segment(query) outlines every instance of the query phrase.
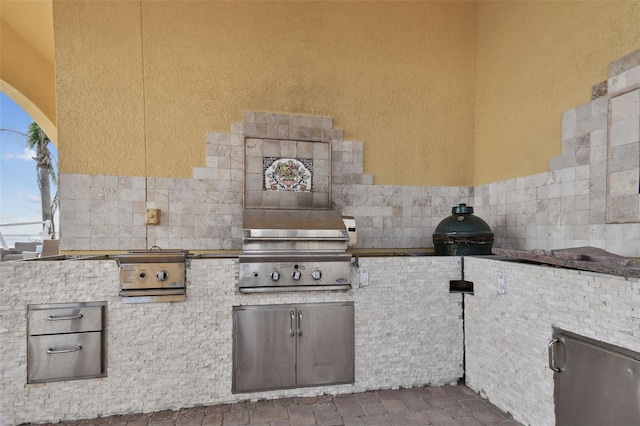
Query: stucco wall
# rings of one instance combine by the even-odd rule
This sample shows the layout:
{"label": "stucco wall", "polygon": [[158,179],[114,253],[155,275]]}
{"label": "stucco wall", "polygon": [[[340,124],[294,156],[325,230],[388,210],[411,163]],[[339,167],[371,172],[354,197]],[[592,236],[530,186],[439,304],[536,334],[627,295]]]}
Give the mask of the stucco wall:
{"label": "stucco wall", "polygon": [[[54,2],[54,12],[59,143],[59,173],[65,173],[71,170],[84,170],[92,174],[105,174],[119,176],[145,176],[146,169],[145,109],[142,68],[142,46],[140,34],[140,5],[136,2],[63,2]],[[177,157],[175,148],[165,151],[165,163]]]}
{"label": "stucco wall", "polygon": [[[47,134],[52,141],[57,142],[55,84],[53,63],[26,40],[13,28],[2,19],[0,19],[0,90],[11,98],[27,112],[40,126]],[[3,123],[2,127],[9,127],[10,123]],[[38,25],[37,19],[34,23]],[[17,2],[8,2],[14,4]]]}
{"label": "stucco wall", "polygon": [[475,168],[474,185],[483,184],[545,172],[549,158],[560,154],[562,129],[561,118],[564,111],[591,100],[591,86],[608,79],[607,68],[608,63],[640,47],[640,2],[478,2],[478,33],[476,95]]}
{"label": "stucco wall", "polygon": [[245,110],[334,117],[336,126],[345,130],[345,138],[361,140],[366,144],[365,170],[375,175],[376,183],[423,185],[469,185],[473,175],[474,60],[476,4],[464,2],[158,2],[154,1],[126,2],[55,1],[54,10],[60,139],[60,173],[189,178],[194,167],[204,167],[202,142],[207,132],[228,132],[230,122],[240,121]]}
{"label": "stucco wall", "polygon": [[[640,2],[430,2],[410,3],[324,2],[299,4],[288,2],[155,2],[146,0],[114,2],[54,1],[59,102],[65,144],[60,151],[62,173],[186,177],[193,167],[202,167],[199,140],[208,131],[222,132],[246,110],[333,116],[348,138],[366,141],[365,171],[375,176],[376,183],[404,185],[466,185],[487,183],[545,172],[548,158],[559,154],[560,113],[589,99],[589,87],[607,78],[605,63],[638,48]],[[26,60],[35,51],[2,23],[2,90],[27,109],[55,141],[55,109],[52,61]],[[2,9],[28,14],[32,5],[49,3],[4,1]]]}

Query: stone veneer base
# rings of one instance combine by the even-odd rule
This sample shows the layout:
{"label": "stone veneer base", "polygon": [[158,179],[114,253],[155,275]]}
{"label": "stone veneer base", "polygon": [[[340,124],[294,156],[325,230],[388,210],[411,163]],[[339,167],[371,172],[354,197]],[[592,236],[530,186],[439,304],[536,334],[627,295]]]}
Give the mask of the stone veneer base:
{"label": "stone veneer base", "polygon": [[[523,424],[542,426],[555,426],[554,397],[554,373],[548,366],[548,345],[555,327],[594,339],[640,352],[640,280],[633,278],[628,279],[596,273],[545,266],[477,258],[465,258],[465,279],[474,281],[474,296],[465,296],[466,384]],[[496,292],[499,277],[506,279],[507,293],[501,295]]]}
{"label": "stone veneer base", "polygon": [[[124,304],[117,295],[119,271],[115,261],[5,262],[0,269],[0,282],[12,284],[0,286],[0,363],[2,370],[0,389],[0,423],[7,426],[23,423],[80,419],[136,412],[148,412],[200,405],[292,396],[310,396],[358,392],[369,390],[455,383],[463,374],[463,351],[461,294],[449,294],[449,280],[460,275],[460,259],[431,257],[411,258],[360,258],[360,268],[369,272],[370,284],[360,289],[354,270],[354,289],[346,292],[314,292],[243,295],[235,291],[238,269],[237,259],[192,260],[187,272],[187,301],[179,303]],[[328,386],[234,395],[231,391],[232,359],[232,306],[237,305],[327,302],[353,300],[355,307],[356,380],[354,385]],[[26,385],[26,310],[28,304],[85,302],[107,301],[108,376],[104,378]]]}

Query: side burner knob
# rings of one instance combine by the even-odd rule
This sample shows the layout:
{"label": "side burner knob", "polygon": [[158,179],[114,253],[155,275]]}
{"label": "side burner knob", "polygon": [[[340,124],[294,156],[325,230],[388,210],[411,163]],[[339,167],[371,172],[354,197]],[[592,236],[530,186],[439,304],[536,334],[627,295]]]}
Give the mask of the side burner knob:
{"label": "side burner knob", "polygon": [[301,272],[297,270],[295,270],[292,274],[292,278],[295,280],[299,280],[301,277]]}
{"label": "side burner knob", "polygon": [[277,271],[273,271],[270,275],[270,277],[272,280],[273,281],[278,281],[280,277],[280,273]]}
{"label": "side burner knob", "polygon": [[311,275],[314,280],[320,280],[322,275],[321,271],[319,270],[316,270],[312,271]]}
{"label": "side burner knob", "polygon": [[158,272],[157,270],[156,276],[159,282],[160,281],[164,281],[168,279],[169,275],[169,274],[167,271],[163,270],[159,270]]}

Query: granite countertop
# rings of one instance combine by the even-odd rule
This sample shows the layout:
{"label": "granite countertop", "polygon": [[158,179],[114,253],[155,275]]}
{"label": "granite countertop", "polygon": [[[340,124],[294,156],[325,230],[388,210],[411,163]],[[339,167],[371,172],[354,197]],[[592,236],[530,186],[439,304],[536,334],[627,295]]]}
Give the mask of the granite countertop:
{"label": "granite countertop", "polygon": [[396,256],[400,257],[425,256],[435,255],[433,248],[388,248],[384,249],[366,248],[351,248],[346,251],[354,256],[367,257],[383,257]]}
{"label": "granite countertop", "polygon": [[[346,253],[361,257],[412,257],[433,256],[434,252],[433,248],[386,248],[382,249],[370,248],[349,248]],[[26,259],[22,261],[58,261],[69,260],[73,261],[88,260],[107,260],[111,259],[116,260],[120,253],[98,253],[94,254],[88,253],[86,254],[63,254],[40,258]],[[241,250],[214,250],[216,251],[196,252],[191,252],[187,255],[189,259],[215,259],[236,258],[243,253]]]}
{"label": "granite countertop", "polygon": [[[384,249],[366,248],[349,248],[346,252],[355,256],[366,257],[383,257],[396,256],[400,257],[409,256],[427,256],[434,255],[433,248],[422,249],[408,248],[388,248]],[[218,251],[211,253],[198,253],[190,254],[188,258],[195,259],[220,258],[236,258],[243,252],[239,250],[227,250],[225,251]]]}

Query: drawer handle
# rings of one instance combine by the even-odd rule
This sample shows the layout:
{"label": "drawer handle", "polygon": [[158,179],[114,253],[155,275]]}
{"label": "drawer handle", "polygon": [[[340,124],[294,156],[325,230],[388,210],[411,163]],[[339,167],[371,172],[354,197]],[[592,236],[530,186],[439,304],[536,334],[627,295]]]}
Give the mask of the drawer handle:
{"label": "drawer handle", "polygon": [[55,350],[52,348],[48,348],[46,352],[49,354],[57,354],[74,352],[82,350],[82,346],[79,345],[78,347],[70,349],[56,350]]}
{"label": "drawer handle", "polygon": [[79,315],[60,317],[50,316],[46,319],[49,321],[68,320],[80,319],[83,318],[83,314],[77,314]]}

